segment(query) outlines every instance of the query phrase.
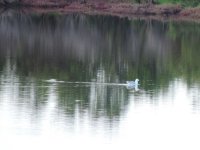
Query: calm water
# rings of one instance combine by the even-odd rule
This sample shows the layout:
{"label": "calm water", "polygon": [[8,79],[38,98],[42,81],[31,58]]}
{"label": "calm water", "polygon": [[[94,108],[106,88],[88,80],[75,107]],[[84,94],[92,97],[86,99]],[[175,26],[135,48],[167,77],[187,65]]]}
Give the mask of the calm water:
{"label": "calm water", "polygon": [[[90,16],[73,14],[69,15],[58,15],[54,14],[44,15],[24,15],[17,13],[3,13],[0,17],[0,143],[2,149],[7,150],[17,149],[22,150],[49,149],[47,150],[86,149],[90,150],[97,149],[130,149],[143,150],[152,149],[156,150],[199,149],[200,120],[200,24],[185,22],[162,22],[150,20],[130,20],[126,18],[121,18],[105,16]],[[129,89],[123,84],[128,80],[133,80],[136,78],[140,79],[140,90]],[[56,80],[61,82],[51,82]]]}

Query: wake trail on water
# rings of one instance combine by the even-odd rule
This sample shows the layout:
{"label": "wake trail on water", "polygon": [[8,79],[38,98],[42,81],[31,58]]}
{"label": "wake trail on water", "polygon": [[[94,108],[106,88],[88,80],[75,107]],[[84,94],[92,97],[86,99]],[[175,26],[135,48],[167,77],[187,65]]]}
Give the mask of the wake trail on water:
{"label": "wake trail on water", "polygon": [[44,82],[51,83],[60,83],[75,84],[86,84],[93,85],[91,84],[100,85],[117,86],[125,86],[128,84],[123,83],[125,84],[121,83],[111,83],[97,82],[78,82],[80,81],[75,82],[65,81],[61,81],[53,79],[49,79],[51,80],[43,80]]}
{"label": "wake trail on water", "polygon": [[113,85],[120,86],[124,86],[127,84],[117,83],[111,83],[97,82],[67,82],[65,83],[70,83],[74,84],[72,83],[77,84],[89,84],[102,85]]}

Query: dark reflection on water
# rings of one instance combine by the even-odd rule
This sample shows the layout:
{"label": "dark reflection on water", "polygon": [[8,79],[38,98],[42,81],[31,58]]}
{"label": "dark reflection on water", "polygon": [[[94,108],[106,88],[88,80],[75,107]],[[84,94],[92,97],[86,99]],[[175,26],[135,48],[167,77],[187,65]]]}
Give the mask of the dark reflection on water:
{"label": "dark reflection on water", "polygon": [[[129,110],[130,104],[134,104],[135,107],[146,103],[159,105],[160,101],[175,101],[180,98],[177,93],[185,92],[182,98],[186,98],[189,106],[199,111],[200,67],[199,63],[200,49],[200,29],[199,24],[184,22],[180,23],[170,22],[162,22],[150,20],[130,20],[126,18],[122,18],[105,16],[92,16],[72,14],[66,15],[48,14],[42,15],[27,15],[15,13],[7,15],[1,15],[0,22],[0,107],[7,109],[1,111],[2,113],[12,110],[8,115],[11,119],[11,124],[21,120],[20,126],[24,127],[27,122],[30,128],[26,129],[15,128],[19,133],[27,131],[34,132],[30,134],[39,134],[44,130],[41,128],[43,119],[58,126],[64,124],[66,128],[72,128],[78,132],[81,125],[87,124],[86,120],[92,120],[92,127],[105,126],[109,130],[113,130],[119,126],[121,117],[125,117]],[[131,91],[121,84],[128,80],[132,80],[139,77],[141,90],[139,92]],[[55,83],[44,82],[50,79],[54,79],[65,82]],[[34,121],[34,128],[30,125]],[[12,126],[8,121],[8,126]]]}

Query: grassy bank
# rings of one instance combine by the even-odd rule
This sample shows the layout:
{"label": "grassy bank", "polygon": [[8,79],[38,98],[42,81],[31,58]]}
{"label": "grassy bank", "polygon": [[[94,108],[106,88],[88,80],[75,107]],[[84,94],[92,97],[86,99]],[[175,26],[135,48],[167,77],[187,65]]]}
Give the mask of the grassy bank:
{"label": "grassy bank", "polygon": [[[60,13],[64,14],[69,13],[77,13],[106,15],[110,15],[124,17],[141,17],[161,19],[165,19],[167,18],[175,20],[191,20],[200,21],[200,8],[199,6],[200,0],[153,0],[155,4],[154,6],[147,3],[152,0],[76,0],[72,1],[66,0],[57,0],[56,2],[51,0],[33,0],[35,1],[29,0],[15,0],[20,4],[20,8],[29,12],[47,13],[52,12]],[[2,13],[6,9],[2,6]]]}
{"label": "grassy bank", "polygon": [[76,2],[75,3],[87,4],[86,3],[121,3],[138,4],[151,4],[149,3],[155,4],[159,4],[163,5],[168,4],[173,4],[178,5],[176,4],[186,7],[196,7],[200,6],[200,0],[33,0],[35,1],[29,0],[0,0],[0,5],[23,5],[46,6],[57,6],[69,4]]}
{"label": "grassy bank", "polygon": [[162,4],[179,4],[185,7],[195,7],[200,6],[200,0],[134,0],[134,2],[139,3],[146,3],[152,1],[153,3]]}
{"label": "grassy bank", "polygon": [[160,0],[158,1],[162,4],[163,3],[170,3],[177,4],[181,4],[185,6],[193,6],[194,7],[199,5],[200,3],[200,1],[198,0]]}

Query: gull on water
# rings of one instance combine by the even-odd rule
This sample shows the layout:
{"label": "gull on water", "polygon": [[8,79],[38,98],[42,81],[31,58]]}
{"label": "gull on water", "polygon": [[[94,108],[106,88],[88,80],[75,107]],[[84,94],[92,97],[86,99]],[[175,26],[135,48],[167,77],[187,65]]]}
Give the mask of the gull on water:
{"label": "gull on water", "polygon": [[128,89],[132,89],[139,90],[138,87],[139,83],[139,79],[135,79],[135,81],[126,81],[126,85]]}

